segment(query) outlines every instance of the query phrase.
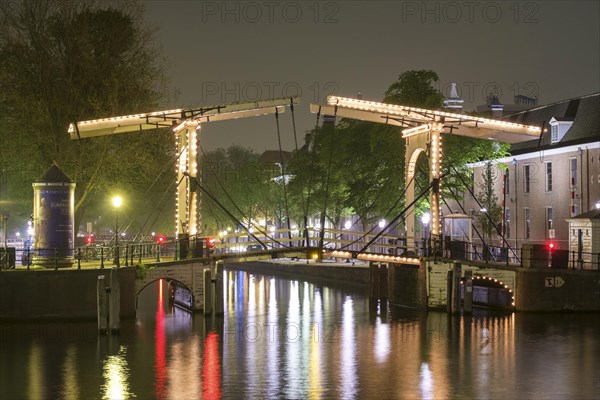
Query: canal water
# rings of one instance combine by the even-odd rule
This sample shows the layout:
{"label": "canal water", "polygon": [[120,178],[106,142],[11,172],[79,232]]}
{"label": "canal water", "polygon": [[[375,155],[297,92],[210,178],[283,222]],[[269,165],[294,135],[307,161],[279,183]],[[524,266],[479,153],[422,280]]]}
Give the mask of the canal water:
{"label": "canal water", "polygon": [[115,399],[122,398],[203,399],[304,399],[309,398],[422,399],[598,399],[600,395],[600,319],[598,314],[513,314],[477,310],[472,317],[452,317],[440,312],[426,312],[369,301],[368,297],[348,288],[327,286],[236,271],[225,271],[225,318],[206,318],[171,306],[167,281],[160,281],[140,293],[138,315],[135,320],[123,321],[121,335],[97,337],[95,323],[51,323],[3,324],[0,328],[0,399],[32,398]]}

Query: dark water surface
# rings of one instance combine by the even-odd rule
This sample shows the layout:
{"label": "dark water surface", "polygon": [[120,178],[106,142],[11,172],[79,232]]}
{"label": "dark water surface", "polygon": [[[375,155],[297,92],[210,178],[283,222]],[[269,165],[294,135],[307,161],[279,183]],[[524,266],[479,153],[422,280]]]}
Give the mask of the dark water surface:
{"label": "dark water surface", "polygon": [[219,319],[203,318],[169,306],[166,281],[150,286],[140,294],[138,318],[123,322],[120,336],[97,337],[95,323],[54,323],[2,324],[0,331],[0,399],[41,398],[87,399],[150,398],[194,399],[293,398],[441,399],[456,398],[500,399],[600,399],[600,314],[507,314],[479,311],[472,317],[450,317],[444,313],[420,311],[371,302],[365,296],[349,290],[235,271],[226,271],[226,316]]}

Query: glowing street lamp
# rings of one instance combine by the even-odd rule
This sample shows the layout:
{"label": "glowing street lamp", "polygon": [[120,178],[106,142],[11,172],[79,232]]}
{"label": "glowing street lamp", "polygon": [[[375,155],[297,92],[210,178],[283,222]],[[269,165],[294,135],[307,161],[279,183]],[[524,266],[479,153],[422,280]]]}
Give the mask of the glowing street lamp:
{"label": "glowing street lamp", "polygon": [[112,198],[112,202],[115,212],[115,256],[114,261],[113,263],[118,267],[120,267],[119,246],[118,241],[118,211],[122,204],[122,198],[119,196],[115,196]]}

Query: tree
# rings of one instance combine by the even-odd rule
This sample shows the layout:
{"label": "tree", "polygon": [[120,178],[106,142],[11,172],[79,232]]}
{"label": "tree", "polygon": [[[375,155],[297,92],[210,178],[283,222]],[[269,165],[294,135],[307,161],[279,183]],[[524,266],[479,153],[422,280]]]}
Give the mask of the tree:
{"label": "tree", "polygon": [[[258,163],[259,155],[252,150],[235,145],[225,149],[220,149],[204,153],[202,160],[202,184],[217,200],[219,205],[205,196],[203,200],[202,213],[205,232],[216,233],[228,228],[235,227],[235,223],[228,214],[229,212],[239,221],[247,225],[251,222],[255,223],[260,220],[282,227],[286,218],[285,211],[281,172],[279,166],[271,164],[263,165]],[[222,207],[228,211],[223,211]]]}
{"label": "tree", "polygon": [[439,78],[436,72],[429,70],[409,70],[399,75],[398,80],[389,86],[385,94],[384,102],[394,104],[399,104],[407,106],[430,108],[436,109],[441,107],[443,99],[441,92],[435,88],[434,83],[439,82]]}
{"label": "tree", "polygon": [[[2,197],[12,199],[11,210],[22,217],[29,215],[31,208],[31,182],[55,161],[76,183],[76,227],[81,222],[86,210],[104,210],[106,200],[102,194],[116,191],[129,192],[127,200],[132,210],[144,206],[151,208],[162,191],[154,190],[144,198],[143,194],[172,156],[172,134],[168,131],[120,135],[77,141],[70,140],[67,131],[68,124],[75,121],[155,110],[164,91],[165,79],[160,52],[153,41],[153,31],[143,25],[141,9],[133,2],[114,3],[94,2],[57,2],[46,0],[1,3],[0,8],[1,29],[0,50],[0,72],[2,91],[0,102],[0,128],[2,140]],[[170,171],[162,176],[165,182],[174,177]]]}
{"label": "tree", "polygon": [[494,187],[497,178],[493,163],[489,160],[485,165],[482,175],[482,182],[478,184],[479,191],[477,195],[477,199],[483,208],[477,216],[476,219],[483,232],[483,238],[485,243],[490,244],[493,235],[496,231],[497,227],[501,220],[502,212],[502,208],[499,202],[497,195],[495,194]]}

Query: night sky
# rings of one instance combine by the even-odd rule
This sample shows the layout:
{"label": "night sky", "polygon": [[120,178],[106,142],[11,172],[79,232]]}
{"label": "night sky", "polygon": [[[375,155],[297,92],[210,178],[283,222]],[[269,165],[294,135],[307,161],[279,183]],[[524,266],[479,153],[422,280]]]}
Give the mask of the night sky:
{"label": "night sky", "polygon": [[[440,89],[447,96],[450,82],[456,82],[468,112],[483,103],[488,93],[497,91],[505,104],[511,103],[515,93],[539,98],[539,105],[600,91],[600,1],[476,1],[440,2],[393,1],[291,2],[149,1],[144,3],[147,23],[158,26],[157,38],[166,57],[172,87],[179,89],[178,97],[167,105],[193,106],[301,95],[303,103],[296,111],[298,139],[301,143],[305,131],[314,127],[316,118],[307,111],[310,102],[324,102],[328,94],[354,96],[360,91],[365,99],[380,101],[386,89],[402,72],[412,69],[432,69],[440,75]],[[260,152],[277,148],[277,135],[274,116],[267,116],[236,121],[205,124],[202,129],[202,146],[206,150],[238,144]],[[294,142],[290,116],[288,110],[281,124],[284,149],[293,150]]]}

